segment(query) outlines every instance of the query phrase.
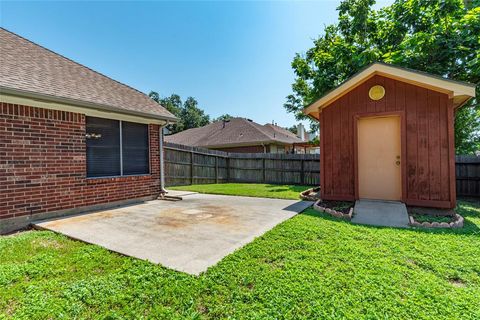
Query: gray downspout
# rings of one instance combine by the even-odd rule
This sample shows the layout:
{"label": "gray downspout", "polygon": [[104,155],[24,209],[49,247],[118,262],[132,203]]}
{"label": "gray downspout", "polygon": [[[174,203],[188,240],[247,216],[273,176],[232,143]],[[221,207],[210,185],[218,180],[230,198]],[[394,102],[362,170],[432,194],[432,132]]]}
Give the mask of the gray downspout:
{"label": "gray downspout", "polygon": [[165,185],[164,166],[164,151],[163,147],[164,137],[164,128],[169,124],[167,120],[166,124],[159,126],[159,147],[160,167],[160,184],[159,197],[162,197],[167,193],[165,189]]}
{"label": "gray downspout", "polygon": [[167,192],[165,189],[164,163],[164,147],[163,149],[164,141],[164,128],[169,124],[168,120],[164,125],[160,126],[159,127],[159,144],[160,172],[160,187],[159,194],[157,198],[159,200],[177,201],[182,200],[182,197],[176,196],[166,196]]}

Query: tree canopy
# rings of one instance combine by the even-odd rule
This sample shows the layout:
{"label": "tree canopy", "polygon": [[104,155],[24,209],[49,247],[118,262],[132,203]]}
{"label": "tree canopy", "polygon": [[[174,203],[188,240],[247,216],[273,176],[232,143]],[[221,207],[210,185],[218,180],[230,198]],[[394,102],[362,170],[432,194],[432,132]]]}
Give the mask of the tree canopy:
{"label": "tree canopy", "polygon": [[198,107],[198,103],[196,99],[192,97],[188,97],[183,103],[180,96],[176,94],[172,94],[167,97],[161,98],[157,92],[151,91],[149,97],[164,107],[175,116],[180,119],[177,123],[170,126],[170,130],[173,134],[187,129],[200,127],[210,123],[209,115],[205,114],[204,110]]}
{"label": "tree canopy", "polygon": [[224,114],[218,117],[213,119],[212,122],[216,122],[225,120],[229,120],[235,117],[229,114]]}
{"label": "tree canopy", "polygon": [[290,127],[285,128],[287,129],[287,130],[295,134],[299,133],[298,132],[298,127],[295,125],[294,125]]}
{"label": "tree canopy", "polygon": [[[344,0],[337,9],[339,16],[337,24],[326,26],[323,34],[313,42],[314,46],[302,54],[296,54],[292,64],[296,77],[292,86],[293,94],[287,96],[284,106],[288,112],[293,112],[298,120],[308,119],[302,112],[303,108],[311,103],[370,63],[380,61],[419,70],[454,79],[479,84],[480,77],[480,0],[463,1],[459,0],[397,0],[390,6],[377,10],[372,9],[375,0]],[[470,153],[480,149],[480,89],[477,85],[477,96],[455,114],[455,136],[457,153]],[[312,130],[316,127],[316,123],[312,122]]]}

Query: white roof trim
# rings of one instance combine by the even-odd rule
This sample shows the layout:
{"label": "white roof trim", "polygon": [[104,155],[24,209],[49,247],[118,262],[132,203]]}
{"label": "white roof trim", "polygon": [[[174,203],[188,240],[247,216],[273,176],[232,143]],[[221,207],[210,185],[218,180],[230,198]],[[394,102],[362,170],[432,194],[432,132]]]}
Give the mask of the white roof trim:
{"label": "white roof trim", "polygon": [[466,83],[459,82],[420,72],[382,63],[374,63],[351,77],[345,82],[316,101],[304,109],[304,114],[315,116],[321,109],[340,97],[347,92],[353,89],[368,79],[375,75],[379,75],[414,84],[427,87],[431,89],[447,93],[453,98],[462,96],[467,99],[459,99],[465,101],[469,98],[475,96],[475,85]]}
{"label": "white roof trim", "polygon": [[83,114],[87,116],[99,117],[103,118],[126,121],[149,124],[155,124],[164,125],[172,122],[165,119],[157,119],[136,115],[105,111],[98,109],[88,108],[69,104],[36,99],[6,94],[0,91],[0,102],[12,104],[21,105],[40,108],[54,110]]}

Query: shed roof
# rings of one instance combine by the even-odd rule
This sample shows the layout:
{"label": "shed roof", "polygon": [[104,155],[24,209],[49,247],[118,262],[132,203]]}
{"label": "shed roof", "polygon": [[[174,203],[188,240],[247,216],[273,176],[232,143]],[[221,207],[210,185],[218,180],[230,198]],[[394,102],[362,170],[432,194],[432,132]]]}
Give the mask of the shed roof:
{"label": "shed roof", "polygon": [[305,108],[304,113],[314,118],[318,119],[321,109],[327,106],[334,101],[338,99],[375,75],[379,75],[423,87],[448,94],[450,98],[453,98],[454,106],[458,107],[462,105],[471,98],[475,96],[475,84],[453,80],[420,71],[396,66],[380,62],[376,62],[369,65],[355,74],[340,85],[327,93],[319,99]]}
{"label": "shed roof", "polygon": [[0,93],[22,96],[101,110],[105,111],[145,117],[149,118],[175,121],[176,119],[171,113],[143,93],[133,88],[108,77],[32,42],[5,29],[0,27]]}
{"label": "shed roof", "polygon": [[165,141],[169,142],[191,146],[204,147],[215,147],[219,148],[223,147],[246,146],[266,144],[290,144],[302,142],[302,140],[288,130],[272,124],[261,125],[245,118],[233,118],[226,122],[220,121],[214,122],[202,127],[190,129],[171,135],[165,137]]}

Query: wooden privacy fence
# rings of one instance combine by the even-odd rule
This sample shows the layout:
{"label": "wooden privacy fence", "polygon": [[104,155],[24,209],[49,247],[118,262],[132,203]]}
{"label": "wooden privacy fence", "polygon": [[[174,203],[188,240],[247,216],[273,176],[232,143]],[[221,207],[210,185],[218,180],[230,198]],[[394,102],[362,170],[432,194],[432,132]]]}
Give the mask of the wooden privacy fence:
{"label": "wooden privacy fence", "polygon": [[456,188],[458,196],[480,196],[480,157],[472,155],[470,156],[456,156]]}
{"label": "wooden privacy fence", "polygon": [[319,154],[291,154],[229,153],[169,143],[165,143],[165,180],[166,186],[215,183],[236,182],[281,184],[319,185]]}
{"label": "wooden privacy fence", "polygon": [[[235,182],[309,185],[316,186],[320,185],[320,158],[319,154],[278,154],[244,153],[230,153],[169,143],[165,143],[165,186]],[[456,180],[457,196],[480,196],[480,157],[474,156],[456,156]]]}

